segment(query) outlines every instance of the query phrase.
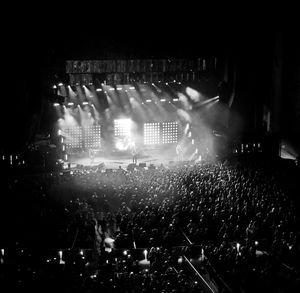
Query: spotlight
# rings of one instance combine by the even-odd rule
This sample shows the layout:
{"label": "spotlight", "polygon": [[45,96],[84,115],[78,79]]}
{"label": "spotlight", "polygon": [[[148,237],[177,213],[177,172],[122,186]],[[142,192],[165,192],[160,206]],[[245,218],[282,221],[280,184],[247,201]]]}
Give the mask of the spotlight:
{"label": "spotlight", "polygon": [[96,91],[99,92],[103,90],[101,88],[97,88]]}
{"label": "spotlight", "polygon": [[58,86],[63,86],[63,83],[59,83]]}
{"label": "spotlight", "polygon": [[122,90],[122,87],[117,87],[117,90]]}
{"label": "spotlight", "polygon": [[129,89],[134,90],[136,88],[134,87],[129,87]]}
{"label": "spotlight", "polygon": [[69,106],[73,106],[75,104],[73,102],[69,102],[68,105]]}
{"label": "spotlight", "polygon": [[86,102],[81,103],[84,105],[88,105],[89,103],[85,101]]}
{"label": "spotlight", "polygon": [[166,99],[160,99],[161,102],[166,102]]}
{"label": "spotlight", "polygon": [[147,99],[146,102],[149,103],[152,101],[149,99]]}
{"label": "spotlight", "polygon": [[173,101],[176,102],[180,100],[178,98],[174,98]]}
{"label": "spotlight", "polygon": [[59,103],[54,103],[53,106],[59,106]]}
{"label": "spotlight", "polygon": [[168,82],[167,82],[164,84],[168,85]]}
{"label": "spotlight", "polygon": [[56,89],[58,87],[55,85],[53,85],[53,89]]}
{"label": "spotlight", "polygon": [[116,89],[112,88],[109,88],[110,91],[114,91]]}

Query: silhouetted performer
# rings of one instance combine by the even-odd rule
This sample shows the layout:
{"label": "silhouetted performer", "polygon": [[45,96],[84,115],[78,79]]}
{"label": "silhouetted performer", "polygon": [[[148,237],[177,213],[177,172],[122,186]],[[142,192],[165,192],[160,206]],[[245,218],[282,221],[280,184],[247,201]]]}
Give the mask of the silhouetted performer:
{"label": "silhouetted performer", "polygon": [[177,144],[176,149],[176,153],[178,161],[183,161],[183,152],[182,148],[180,144]]}
{"label": "silhouetted performer", "polygon": [[137,164],[137,152],[135,143],[133,142],[131,146],[131,150],[133,162],[135,164]]}

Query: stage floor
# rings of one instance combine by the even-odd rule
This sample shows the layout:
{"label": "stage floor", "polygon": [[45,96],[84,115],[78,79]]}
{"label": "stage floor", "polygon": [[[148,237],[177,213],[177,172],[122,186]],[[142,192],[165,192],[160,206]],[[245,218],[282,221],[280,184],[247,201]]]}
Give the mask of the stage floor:
{"label": "stage floor", "polygon": [[[87,155],[79,158],[69,156],[69,163],[71,163],[71,168],[75,168],[79,165],[88,166],[97,166],[100,164],[104,164],[104,169],[118,169],[120,165],[122,169],[126,169],[129,164],[133,162],[131,154],[127,153],[122,153],[117,153],[107,154],[101,153],[96,155],[93,161]],[[141,163],[145,163],[148,168],[151,163],[155,166],[159,166],[162,164],[165,166],[175,163],[178,159],[177,159],[175,150],[171,149],[167,151],[157,150],[146,150],[138,157],[137,161],[137,165]],[[186,158],[182,158],[185,160]]]}

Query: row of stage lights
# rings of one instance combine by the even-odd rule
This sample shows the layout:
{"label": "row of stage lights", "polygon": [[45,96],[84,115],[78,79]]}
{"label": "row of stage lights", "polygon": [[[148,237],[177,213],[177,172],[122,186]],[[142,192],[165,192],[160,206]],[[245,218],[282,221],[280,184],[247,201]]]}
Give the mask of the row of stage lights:
{"label": "row of stage lights", "polygon": [[[171,104],[173,102],[178,102],[179,100],[179,98],[173,98],[171,103],[170,99],[168,102],[166,99],[163,98],[158,101],[162,103],[167,103]],[[146,99],[145,102],[141,102],[142,106],[143,105],[146,103],[153,103],[158,104],[158,102],[150,99]],[[83,103],[82,101],[81,105],[85,106],[87,105],[94,106],[94,104],[86,101],[84,101]],[[75,105],[75,103],[73,102],[69,102],[64,105],[70,107],[76,106]],[[56,102],[52,105],[56,107],[61,105],[62,104]],[[80,104],[78,104],[77,103],[77,107],[80,107]]]}
{"label": "row of stage lights", "polygon": [[[101,88],[95,88],[96,92],[103,92],[108,95],[108,91],[120,91],[125,90],[123,91],[128,92],[128,90],[137,90],[135,86],[129,86],[128,89],[125,89],[121,86],[117,86],[115,87],[111,87],[106,90],[104,90]],[[158,100],[162,103],[167,103],[171,104],[171,101],[164,98],[162,98]],[[155,104],[159,103],[157,101],[153,101],[150,99],[146,99],[145,102],[141,102],[141,104],[150,103],[154,102]],[[173,82],[167,82],[163,83],[166,85],[172,84],[181,84],[181,82],[177,82],[175,79]],[[62,83],[58,83],[58,85],[53,85],[53,89],[58,89],[56,88],[61,87],[65,85]],[[70,107],[74,106],[76,104],[73,102],[68,102],[66,105]],[[85,101],[81,103],[83,105],[94,105],[87,101]],[[179,100],[178,98],[174,98],[173,97],[172,102],[178,102]],[[53,103],[54,106],[58,106],[62,103],[58,103],[57,102]],[[155,86],[154,82],[150,84],[153,86]],[[104,86],[108,86],[110,85],[101,84]],[[89,83],[89,85],[93,85],[93,83]],[[159,81],[157,82],[161,84],[161,81]],[[148,82],[144,82],[145,85]],[[67,87],[71,87],[69,84]],[[86,87],[84,84],[83,87]],[[78,85],[75,86],[79,86],[79,83]],[[159,91],[161,91],[160,88]],[[78,107],[79,105],[79,104],[77,105]]]}
{"label": "row of stage lights", "polygon": [[[167,82],[158,81],[156,82],[160,85],[164,84],[162,85],[176,84],[181,85],[182,83],[175,80]],[[109,90],[113,91],[114,90],[123,90],[123,87],[121,86],[115,86],[117,87],[112,87],[107,90]],[[61,82],[56,85],[56,84],[51,87],[54,89],[56,89],[65,85],[65,84]],[[75,86],[81,86],[85,87],[86,85],[91,86],[92,86],[95,84],[91,82],[87,84],[84,84],[76,83]],[[137,82],[137,84],[148,84],[154,86],[155,86],[155,83],[151,82],[147,82],[145,81],[143,82]],[[133,90],[137,89],[133,86],[131,86],[127,89]],[[95,90],[100,92],[104,90],[103,89],[98,87],[97,89]],[[110,86],[112,85],[106,84],[102,84],[102,86]],[[70,86],[69,84],[68,86]],[[127,91],[126,89],[125,91]]]}

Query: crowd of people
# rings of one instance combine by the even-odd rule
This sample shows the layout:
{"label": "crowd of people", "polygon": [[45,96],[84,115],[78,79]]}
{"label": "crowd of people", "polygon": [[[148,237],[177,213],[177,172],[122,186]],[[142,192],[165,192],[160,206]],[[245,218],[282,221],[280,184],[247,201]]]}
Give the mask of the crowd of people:
{"label": "crowd of people", "polygon": [[[200,270],[205,269],[221,292],[239,291],[252,292],[291,292],[300,288],[300,253],[299,204],[296,194],[299,190],[295,169],[277,167],[273,164],[204,162],[189,164],[183,162],[171,167],[161,166],[151,170],[143,169],[128,171],[120,169],[111,172],[84,169],[38,175],[9,177],[4,184],[7,201],[2,222],[4,239],[0,243],[3,248],[1,267],[1,279],[15,280],[19,289],[49,285],[48,289],[61,289],[65,292],[95,292],[101,289],[112,292],[201,292],[203,285],[187,272],[180,259],[185,256]],[[7,224],[8,213],[13,213],[16,225]],[[46,252],[54,248],[54,255],[48,257]]]}

